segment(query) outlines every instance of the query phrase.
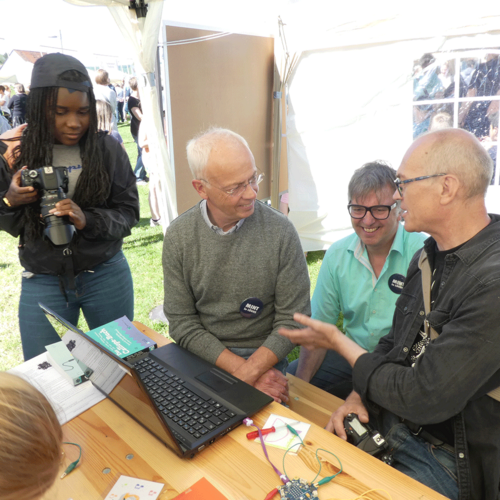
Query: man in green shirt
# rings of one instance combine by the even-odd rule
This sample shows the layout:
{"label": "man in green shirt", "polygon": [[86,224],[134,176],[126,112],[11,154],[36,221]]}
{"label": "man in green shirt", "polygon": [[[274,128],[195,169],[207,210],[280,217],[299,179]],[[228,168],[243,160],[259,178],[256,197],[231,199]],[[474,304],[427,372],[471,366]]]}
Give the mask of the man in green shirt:
{"label": "man in green shirt", "polygon": [[[334,243],[326,253],[321,267],[312,301],[312,318],[336,325],[341,311],[344,318],[344,329],[348,337],[370,352],[374,350],[380,338],[389,332],[396,300],[401,292],[409,263],[415,252],[422,247],[425,236],[419,233],[407,233],[400,221],[400,207],[393,201],[395,170],[382,162],[378,161],[367,164],[355,171],[348,188],[348,208],[355,233]],[[323,349],[307,350],[302,347],[299,360],[290,365],[288,372],[343,399],[352,392],[352,369],[344,358],[334,351]]]}

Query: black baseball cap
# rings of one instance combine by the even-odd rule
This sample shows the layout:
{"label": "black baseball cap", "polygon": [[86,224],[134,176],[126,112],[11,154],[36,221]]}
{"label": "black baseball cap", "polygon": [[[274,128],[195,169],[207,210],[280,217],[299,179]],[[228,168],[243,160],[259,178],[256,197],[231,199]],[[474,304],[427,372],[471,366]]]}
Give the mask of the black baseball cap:
{"label": "black baseball cap", "polygon": [[[59,53],[51,53],[42,57],[35,62],[33,67],[31,80],[30,89],[50,87],[62,87],[73,90],[88,92],[92,86],[90,77],[86,69],[82,63],[75,58],[71,56]],[[81,82],[73,82],[60,79],[59,75],[69,70],[75,70],[87,77],[87,81]]]}

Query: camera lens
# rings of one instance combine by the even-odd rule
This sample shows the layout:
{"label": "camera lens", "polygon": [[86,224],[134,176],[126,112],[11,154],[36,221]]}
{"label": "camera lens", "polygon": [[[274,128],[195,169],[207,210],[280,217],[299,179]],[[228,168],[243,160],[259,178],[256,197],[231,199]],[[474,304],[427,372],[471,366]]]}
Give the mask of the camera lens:
{"label": "camera lens", "polygon": [[60,217],[49,213],[55,206],[59,200],[65,199],[65,195],[62,189],[58,188],[57,190],[44,190],[41,202],[41,213],[44,219],[46,226],[44,230],[44,236],[48,238],[54,245],[67,245],[71,240],[75,231],[74,227],[69,221],[68,216]]}
{"label": "camera lens", "polygon": [[68,244],[71,240],[75,231],[74,226],[62,220],[62,218],[56,216],[50,215],[45,218],[46,224],[44,231],[44,235],[55,245],[64,245]]}

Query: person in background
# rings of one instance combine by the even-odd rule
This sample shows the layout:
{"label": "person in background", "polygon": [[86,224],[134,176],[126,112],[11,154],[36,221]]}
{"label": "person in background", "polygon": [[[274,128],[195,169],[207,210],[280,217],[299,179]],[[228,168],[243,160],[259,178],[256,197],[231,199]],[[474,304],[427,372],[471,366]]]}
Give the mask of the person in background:
{"label": "person in background", "polygon": [[[495,53],[491,53],[486,55],[484,63],[479,64],[472,74],[466,97],[493,96],[500,95],[500,64],[499,55]],[[494,112],[499,110],[498,100],[472,101],[473,100],[460,103],[458,118],[459,126],[473,133],[479,138],[483,137],[488,135],[490,126],[489,116]]]}
{"label": "person in background", "polygon": [[129,110],[132,117],[130,128],[131,134],[137,146],[138,153],[136,165],[134,169],[134,173],[138,184],[146,184],[149,180],[142,159],[142,149],[139,144],[139,129],[142,118],[142,111],[137,79],[133,76],[129,81],[130,87],[132,92],[129,98],[128,103]]}
{"label": "person in background", "polygon": [[131,94],[131,89],[129,84],[129,80],[128,77],[126,81],[125,77],[123,81],[124,97],[124,111],[126,120],[128,121],[129,119],[128,114],[129,116],[130,112],[128,105],[128,101]]}
{"label": "person in background", "polygon": [[49,490],[59,473],[62,459],[62,445],[63,435],[61,426],[51,405],[44,395],[22,378],[6,372],[0,372],[0,499],[5,500],[38,500]]}
{"label": "person in background", "polygon": [[493,162],[493,173],[491,181],[491,185],[493,185],[495,180],[497,156],[498,138],[499,112],[495,112],[490,115],[489,119],[490,123],[490,131],[489,135],[482,138],[481,142],[487,151],[491,158]]}
{"label": "person in background", "polygon": [[148,201],[150,208],[151,217],[150,222],[150,226],[153,227],[161,225],[160,196],[161,198],[160,177],[157,166],[154,163],[154,158],[150,153],[149,144],[146,133],[143,127],[139,127],[139,145],[142,149],[142,158],[144,166],[150,178],[148,189]]}
{"label": "person in background", "polygon": [[[396,301],[401,294],[408,267],[415,252],[422,248],[425,236],[419,233],[408,233],[401,223],[401,210],[399,204],[393,200],[395,185],[396,171],[381,160],[365,164],[354,172],[348,186],[348,208],[354,233],[332,244],[326,253],[321,266],[311,305],[313,318],[335,325],[342,313],[346,336],[371,353],[380,339],[390,331]],[[335,351],[323,349],[310,350],[301,348],[299,360],[290,364],[288,372],[343,399],[352,392],[352,370],[347,360]]]}
{"label": "person in background", "polygon": [[116,116],[117,102],[117,97],[116,93],[114,89],[110,88],[110,83],[109,76],[108,72],[102,69],[99,69],[96,74],[95,78],[94,93],[96,100],[101,100],[107,102],[111,106],[113,115],[113,119],[112,126],[113,130],[118,132]]}
{"label": "person in background", "polygon": [[121,135],[116,131],[112,129],[112,111],[111,107],[106,101],[96,100],[96,107],[98,126],[98,130],[110,135],[116,139],[125,150],[125,147]]}
{"label": "person in background", "polygon": [[13,128],[26,123],[26,118],[27,96],[23,84],[17,83],[15,86],[16,93],[10,100],[8,106],[12,119]]}
{"label": "person in background", "polygon": [[9,125],[11,120],[10,110],[8,107],[8,105],[10,101],[10,87],[6,87],[2,85],[0,85],[0,113],[9,121]]}
{"label": "person in background", "polygon": [[[23,268],[19,309],[19,322],[24,356],[27,360],[45,351],[45,346],[60,340],[38,304],[40,300],[68,321],[77,325],[81,309],[91,330],[125,315],[133,321],[134,309],[134,296],[131,272],[122,250],[123,238],[131,234],[131,230],[140,218],[138,192],[126,151],[111,137],[97,131],[96,104],[89,75],[82,63],[70,56],[57,53],[46,55],[36,61],[32,72],[28,124],[21,137],[16,137],[19,145],[14,161],[5,147],[4,138],[0,137],[0,228],[19,239],[18,246],[20,261]],[[41,197],[44,192],[35,185],[27,185],[20,180],[25,169],[38,169],[38,179],[53,174],[43,166],[65,167],[66,175],[60,173],[60,197],[53,208],[48,207],[45,218],[41,219]],[[53,238],[64,229],[69,238]]]}
{"label": "person in background", "polygon": [[125,122],[124,109],[124,91],[121,85],[117,83],[115,90],[116,90],[117,100],[117,121],[121,122],[121,123]]}
{"label": "person in background", "polygon": [[441,130],[442,129],[449,128],[453,127],[453,119],[451,115],[447,112],[443,111],[440,111],[433,114],[430,119],[429,131]]}
{"label": "person in background", "polygon": [[12,129],[8,121],[4,116],[0,114],[0,134],[2,134],[7,131]]}

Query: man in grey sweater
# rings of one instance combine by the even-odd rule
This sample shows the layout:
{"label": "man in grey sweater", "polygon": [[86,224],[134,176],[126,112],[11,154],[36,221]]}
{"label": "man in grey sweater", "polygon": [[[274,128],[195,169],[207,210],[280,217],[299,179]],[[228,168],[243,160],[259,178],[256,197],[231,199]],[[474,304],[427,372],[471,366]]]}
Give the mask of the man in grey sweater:
{"label": "man in grey sweater", "polygon": [[164,310],[170,325],[169,335],[180,345],[269,395],[279,402],[288,401],[288,385],[284,375],[287,364],[286,357],[294,345],[276,332],[280,327],[297,328],[292,315],[297,311],[310,315],[310,286],[307,266],[296,230],[284,215],[256,200],[259,184],[262,179],[256,168],[254,158],[244,138],[227,129],[211,129],[190,141],[187,148],[188,160],[194,179],[191,183],[203,200],[180,216],[169,227],[164,239],[163,262],[165,295]]}

